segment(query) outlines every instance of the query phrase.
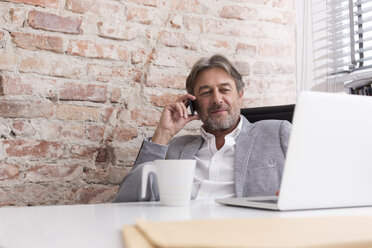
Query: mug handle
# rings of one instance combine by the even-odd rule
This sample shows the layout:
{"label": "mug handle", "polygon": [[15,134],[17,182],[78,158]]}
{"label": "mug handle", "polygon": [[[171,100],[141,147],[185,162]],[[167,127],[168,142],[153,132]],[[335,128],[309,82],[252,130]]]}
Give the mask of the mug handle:
{"label": "mug handle", "polygon": [[145,165],[142,169],[142,177],[141,188],[142,194],[141,192],[141,197],[144,198],[146,197],[147,186],[148,176],[150,172],[156,173],[155,167],[153,163]]}

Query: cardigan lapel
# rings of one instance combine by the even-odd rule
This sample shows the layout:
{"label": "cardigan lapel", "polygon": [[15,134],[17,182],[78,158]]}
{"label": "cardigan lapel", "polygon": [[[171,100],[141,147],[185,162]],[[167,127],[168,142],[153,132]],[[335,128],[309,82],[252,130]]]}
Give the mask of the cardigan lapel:
{"label": "cardigan lapel", "polygon": [[244,182],[245,182],[247,174],[248,163],[257,133],[255,129],[255,125],[250,123],[245,117],[241,116],[243,118],[243,122],[241,131],[238,136],[236,141],[235,160],[235,183],[236,197],[243,197]]}
{"label": "cardigan lapel", "polygon": [[204,140],[203,139],[201,136],[198,136],[195,140],[187,144],[184,148],[181,154],[180,159],[194,159],[194,157],[197,152],[200,148]]}

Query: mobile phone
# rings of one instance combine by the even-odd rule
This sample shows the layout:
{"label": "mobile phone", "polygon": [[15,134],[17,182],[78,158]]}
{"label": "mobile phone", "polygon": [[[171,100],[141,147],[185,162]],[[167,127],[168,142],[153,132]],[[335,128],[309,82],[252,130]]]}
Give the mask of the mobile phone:
{"label": "mobile phone", "polygon": [[189,97],[188,102],[188,104],[190,108],[191,114],[193,116],[195,115],[195,111],[197,110],[196,106],[196,102],[195,100],[191,100]]}

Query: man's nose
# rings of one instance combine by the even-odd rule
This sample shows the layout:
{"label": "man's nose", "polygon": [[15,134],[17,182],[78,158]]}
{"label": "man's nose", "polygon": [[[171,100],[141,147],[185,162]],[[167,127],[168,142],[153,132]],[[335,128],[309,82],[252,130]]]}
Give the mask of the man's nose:
{"label": "man's nose", "polygon": [[222,102],[222,96],[218,91],[214,93],[213,98],[213,104],[221,104]]}

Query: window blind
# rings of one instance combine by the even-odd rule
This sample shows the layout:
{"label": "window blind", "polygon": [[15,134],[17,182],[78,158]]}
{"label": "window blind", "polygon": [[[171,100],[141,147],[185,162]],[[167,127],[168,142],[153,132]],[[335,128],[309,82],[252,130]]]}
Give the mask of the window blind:
{"label": "window blind", "polygon": [[357,84],[361,85],[372,80],[372,0],[327,0],[327,29],[329,45],[328,50],[329,67],[328,76],[337,78],[337,81],[343,80],[346,85],[357,86]]}

